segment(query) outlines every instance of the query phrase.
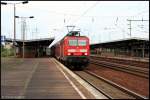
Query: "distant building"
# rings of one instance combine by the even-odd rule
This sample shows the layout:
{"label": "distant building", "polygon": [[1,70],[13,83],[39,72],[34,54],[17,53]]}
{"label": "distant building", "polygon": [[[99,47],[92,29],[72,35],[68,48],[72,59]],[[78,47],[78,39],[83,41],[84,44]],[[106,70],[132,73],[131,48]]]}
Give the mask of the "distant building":
{"label": "distant building", "polygon": [[142,57],[149,58],[149,39],[141,38],[126,38],[128,39],[124,39],[112,41],[102,43],[92,44],[90,45],[91,53],[93,54],[97,54],[103,56],[114,56],[129,57]]}
{"label": "distant building", "polygon": [[[25,58],[29,58],[40,57],[49,56],[50,52],[49,54],[50,50],[49,52],[50,47],[49,50],[47,47],[51,44],[54,39],[55,38],[43,38],[45,39],[41,39],[25,40],[24,43],[24,56]],[[16,56],[18,57],[22,57],[23,55],[23,42],[24,41],[20,40],[17,39],[15,44]],[[13,46],[12,41],[12,39],[7,39],[5,40],[11,44],[11,45],[7,46],[8,49],[10,47]]]}

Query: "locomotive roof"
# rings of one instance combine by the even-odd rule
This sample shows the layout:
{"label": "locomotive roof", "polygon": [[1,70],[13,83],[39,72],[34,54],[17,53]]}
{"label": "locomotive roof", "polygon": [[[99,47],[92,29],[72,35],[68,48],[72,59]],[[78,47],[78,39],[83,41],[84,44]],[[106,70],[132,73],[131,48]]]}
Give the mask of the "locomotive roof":
{"label": "locomotive roof", "polygon": [[87,36],[65,36],[62,40],[58,41],[55,45],[59,44],[60,42],[61,41],[65,39],[65,38],[74,37],[83,37],[87,38]]}
{"label": "locomotive roof", "polygon": [[[88,37],[86,36],[65,36],[68,37]],[[65,38],[65,37],[64,36],[64,38]]]}
{"label": "locomotive roof", "polygon": [[[61,35],[57,36],[53,42],[49,45],[49,49],[50,48],[56,44],[57,44],[67,36],[72,36],[72,35],[68,35],[68,33],[66,32],[61,32],[60,31]],[[70,33],[73,32],[80,32],[81,31],[70,31]],[[80,36],[80,33],[79,34],[79,36],[81,37],[85,37],[87,36]],[[76,35],[77,34],[74,35],[75,37]]]}

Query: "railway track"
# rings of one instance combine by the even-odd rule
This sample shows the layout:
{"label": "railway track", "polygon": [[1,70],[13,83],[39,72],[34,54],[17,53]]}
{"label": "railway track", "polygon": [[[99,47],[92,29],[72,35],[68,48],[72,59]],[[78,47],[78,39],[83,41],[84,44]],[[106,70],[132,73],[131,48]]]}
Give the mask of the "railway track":
{"label": "railway track", "polygon": [[139,67],[143,67],[141,68],[145,67],[143,68],[149,68],[149,62],[147,61],[143,62],[143,61],[134,60],[130,60],[129,58],[129,60],[116,58],[107,57],[103,57],[91,55],[90,58],[95,59],[97,59],[103,61],[108,61],[113,63],[117,63],[121,64],[134,66]]}
{"label": "railway track", "polygon": [[93,73],[89,71],[74,71],[74,73],[75,73],[80,77],[91,85],[103,94],[110,99],[147,99],[146,97],[136,93],[121,86],[113,82],[108,80]]}
{"label": "railway track", "polygon": [[143,68],[127,65],[126,65],[115,63],[110,62],[106,61],[101,61],[93,59],[90,59],[90,63],[95,64],[101,66],[102,66],[113,69],[125,72],[136,75],[137,76],[144,77],[145,78],[149,78],[149,69],[147,68]]}

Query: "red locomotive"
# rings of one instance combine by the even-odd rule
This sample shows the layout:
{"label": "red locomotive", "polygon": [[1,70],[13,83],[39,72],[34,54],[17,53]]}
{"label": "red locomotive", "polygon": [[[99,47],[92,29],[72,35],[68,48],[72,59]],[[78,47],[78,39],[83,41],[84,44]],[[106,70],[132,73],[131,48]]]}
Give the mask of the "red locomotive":
{"label": "red locomotive", "polygon": [[64,63],[65,65],[74,66],[74,68],[78,67],[78,68],[82,69],[88,65],[89,61],[89,55],[90,53],[89,48],[90,50],[89,45],[89,41],[88,37],[84,36],[80,36],[80,32],[78,31],[72,31],[59,42],[54,46],[55,52],[55,57]]}

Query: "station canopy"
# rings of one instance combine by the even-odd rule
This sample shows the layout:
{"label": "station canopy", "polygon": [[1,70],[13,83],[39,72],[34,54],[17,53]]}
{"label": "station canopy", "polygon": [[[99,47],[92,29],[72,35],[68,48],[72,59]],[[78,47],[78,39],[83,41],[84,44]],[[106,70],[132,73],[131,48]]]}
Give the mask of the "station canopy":
{"label": "station canopy", "polygon": [[[30,46],[34,45],[32,46],[37,45],[42,45],[49,46],[52,42],[54,39],[55,38],[44,38],[40,39],[36,39],[28,40],[24,40],[24,42],[26,45],[30,45]],[[18,46],[24,45],[23,44],[23,40],[19,39],[16,39],[15,41],[15,45]],[[13,42],[13,39],[8,38],[7,37],[5,41],[8,42]]]}
{"label": "station canopy", "polygon": [[140,38],[135,37],[131,38],[127,38],[113,41],[110,41],[98,43],[92,44],[90,45],[91,49],[99,47],[107,47],[105,48],[109,47],[107,48],[121,47],[126,47],[134,45],[139,45],[144,43],[144,44],[148,45],[149,43],[149,39],[145,38]]}

